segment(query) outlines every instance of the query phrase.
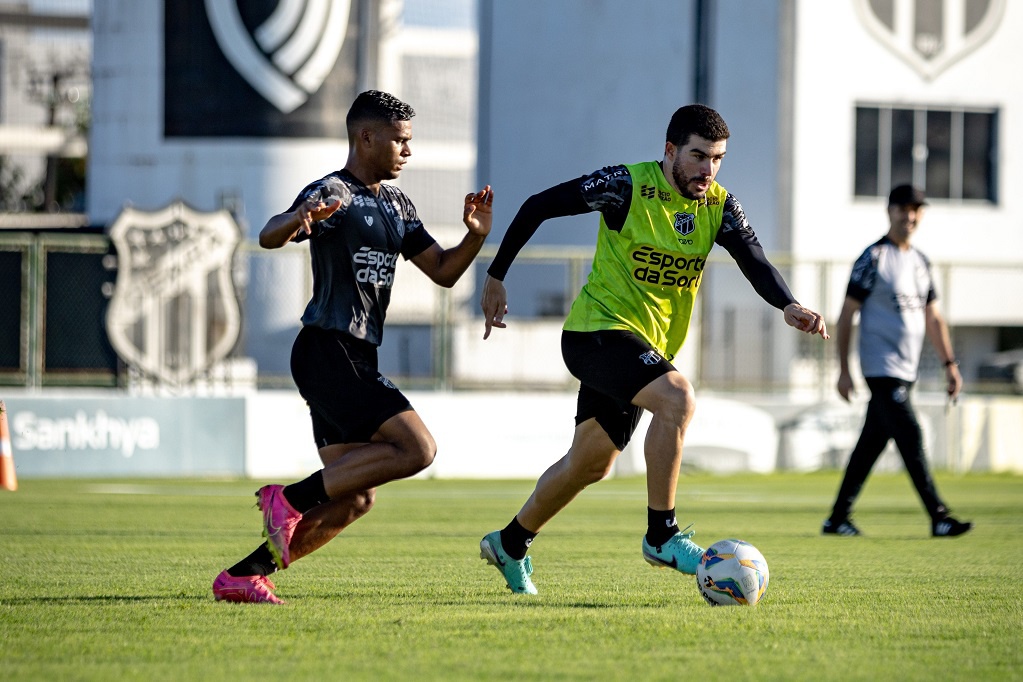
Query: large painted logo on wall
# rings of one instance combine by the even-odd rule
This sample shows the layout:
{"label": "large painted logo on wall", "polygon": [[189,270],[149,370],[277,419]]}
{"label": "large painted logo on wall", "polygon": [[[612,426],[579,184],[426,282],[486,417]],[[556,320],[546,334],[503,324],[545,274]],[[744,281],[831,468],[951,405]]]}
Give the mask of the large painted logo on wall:
{"label": "large painted logo on wall", "polygon": [[177,0],[165,3],[164,129],[166,137],[345,137],[344,114],[355,95],[358,52],[358,4],[348,0]]}
{"label": "large painted logo on wall", "polygon": [[240,331],[240,307],[232,276],[233,255],[241,237],[240,227],[226,210],[204,213],[195,211],[180,201],[154,212],[124,208],[108,232],[118,254],[118,270],[114,293],[107,314],[107,333],[112,346],[125,363],[170,386],[184,386],[226,357],[237,341]]}
{"label": "large painted logo on wall", "polygon": [[932,79],[987,41],[998,29],[1008,0],[943,0],[939,2],[920,2],[916,0],[854,0],[860,18],[873,36],[907,63],[925,79]]}
{"label": "large painted logo on wall", "polygon": [[229,61],[253,88],[282,112],[289,113],[306,101],[311,94],[317,91],[334,66],[344,41],[351,0],[281,0],[271,15],[250,35],[242,19],[236,0],[205,0],[206,13],[218,45]]}

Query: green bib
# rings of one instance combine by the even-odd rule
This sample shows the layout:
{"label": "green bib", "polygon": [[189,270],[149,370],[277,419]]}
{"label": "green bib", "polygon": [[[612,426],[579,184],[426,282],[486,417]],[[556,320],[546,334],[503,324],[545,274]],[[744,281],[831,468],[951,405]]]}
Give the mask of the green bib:
{"label": "green bib", "polygon": [[687,199],[676,192],[664,176],[658,161],[627,165],[633,184],[632,198],[627,218],[620,232],[609,230],[602,215],[591,273],[571,309],[564,326],[567,331],[629,330],[643,338],[672,361],[685,341],[706,261],[722,222],[726,190],[713,181],[703,200]]}

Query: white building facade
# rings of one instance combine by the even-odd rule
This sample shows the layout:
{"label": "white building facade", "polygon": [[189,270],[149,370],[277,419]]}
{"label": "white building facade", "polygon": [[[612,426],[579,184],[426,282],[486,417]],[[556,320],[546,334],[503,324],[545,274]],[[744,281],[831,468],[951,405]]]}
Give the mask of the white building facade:
{"label": "white building facade", "polygon": [[[539,190],[607,165],[661,158],[666,121],[678,106],[700,99],[721,111],[733,132],[719,181],[740,199],[763,245],[802,302],[836,321],[852,260],[887,229],[883,199],[892,183],[910,181],[926,188],[932,202],[915,243],[934,261],[941,301],[969,382],[989,354],[1023,343],[1023,206],[1012,191],[1023,174],[1017,153],[1023,122],[1023,87],[1010,69],[1023,58],[1017,35],[1023,26],[1023,8],[1006,0],[557,0],[340,0],[325,2],[202,0],[161,3],[94,0],[87,22],[93,32],[91,82],[80,87],[92,96],[86,212],[89,225],[110,225],[124,205],[154,211],[180,198],[200,212],[228,207],[247,231],[236,271],[245,299],[241,353],[257,360],[262,385],[290,382],[286,358],[309,292],[307,253],[300,245],[269,254],[253,246],[266,218],[286,207],[303,184],[342,165],[347,153],[342,117],[354,92],[371,87],[389,90],[416,107],[412,160],[399,181],[438,240],[447,245],[461,237],[460,198],[487,183],[496,189],[494,249],[522,201]],[[511,300],[510,326],[484,343],[475,294],[486,256],[450,294],[433,287],[409,264],[400,267],[380,362],[394,376],[465,386],[570,386],[557,345],[563,315],[585,276],[598,227],[595,215],[558,219],[542,226],[530,244],[507,279]],[[753,292],[723,251],[716,250],[700,294],[701,307],[678,365],[699,383],[724,389],[828,391],[835,366],[833,346],[793,335]],[[7,97],[0,134],[9,154],[35,140],[10,115]],[[20,13],[4,9],[6,55],[26,40]],[[336,23],[341,41],[309,40],[305,51],[286,37]],[[936,380],[932,358],[925,358],[923,382]],[[335,55],[331,69],[314,67]]]}
{"label": "white building facade", "polygon": [[[617,3],[599,0],[501,2],[483,0],[481,14],[481,102],[480,173],[500,189],[496,223],[503,228],[529,194],[605,165],[661,158],[666,121],[677,107],[700,98],[723,113],[732,133],[719,181],[739,198],[767,253],[784,272],[798,299],[836,323],[852,261],[887,230],[886,197],[892,185],[910,181],[926,190],[931,202],[915,242],[933,261],[943,311],[950,324],[968,381],[987,355],[1023,342],[1023,203],[1012,189],[1023,182],[1023,167],[1018,154],[1023,133],[1023,81],[1014,75],[1013,65],[1023,62],[1023,5],[1002,0],[835,0],[774,0]],[[702,314],[682,361],[692,375],[723,387],[788,385],[831,388],[835,349],[795,337],[755,295],[723,252],[701,289]],[[586,215],[542,226],[531,243],[594,244],[597,219]],[[925,357],[921,384],[938,377],[932,358]],[[512,302],[515,296],[514,267],[508,281]]]}
{"label": "white building facade", "polygon": [[[833,3],[797,2],[792,122],[793,126],[791,248],[795,258],[847,262],[887,230],[884,198],[892,185],[909,182],[925,189],[931,201],[914,242],[935,264],[942,310],[955,330],[957,345],[967,373],[998,347],[1000,330],[1023,326],[1023,206],[1014,189],[1023,179],[1023,163],[1017,150],[1023,148],[1023,80],[1011,74],[1023,56],[1023,47],[1015,36],[1023,29],[1023,5],[1002,0],[962,0],[928,3],[856,0]],[[835,268],[828,304],[840,303],[849,269]]]}

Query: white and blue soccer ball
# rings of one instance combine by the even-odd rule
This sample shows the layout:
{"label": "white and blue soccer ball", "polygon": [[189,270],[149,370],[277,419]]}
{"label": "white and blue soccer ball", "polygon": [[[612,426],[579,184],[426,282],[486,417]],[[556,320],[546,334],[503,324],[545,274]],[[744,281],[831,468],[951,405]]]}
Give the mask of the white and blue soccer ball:
{"label": "white and blue soccer ball", "polygon": [[706,549],[698,564],[696,576],[698,589],[709,605],[734,605],[754,606],[762,600],[767,591],[769,580],[769,571],[767,561],[757,548],[745,541],[736,539],[727,539],[716,542]]}

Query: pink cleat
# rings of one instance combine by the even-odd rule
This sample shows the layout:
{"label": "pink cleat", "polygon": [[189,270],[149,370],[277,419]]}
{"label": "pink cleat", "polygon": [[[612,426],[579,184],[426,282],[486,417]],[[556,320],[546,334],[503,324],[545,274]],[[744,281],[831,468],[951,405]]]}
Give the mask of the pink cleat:
{"label": "pink cleat", "polygon": [[221,601],[245,603],[261,603],[284,604],[285,602],[277,597],[273,592],[275,586],[267,576],[250,576],[236,577],[229,575],[225,569],[218,575],[213,584],[213,593],[216,601]]}
{"label": "pink cleat", "polygon": [[285,498],[282,492],[284,486],[278,485],[268,485],[261,488],[256,492],[257,500],[257,507],[262,510],[264,527],[263,536],[267,538],[267,546],[279,569],[286,569],[290,563],[289,545],[296,527],[302,516]]}

